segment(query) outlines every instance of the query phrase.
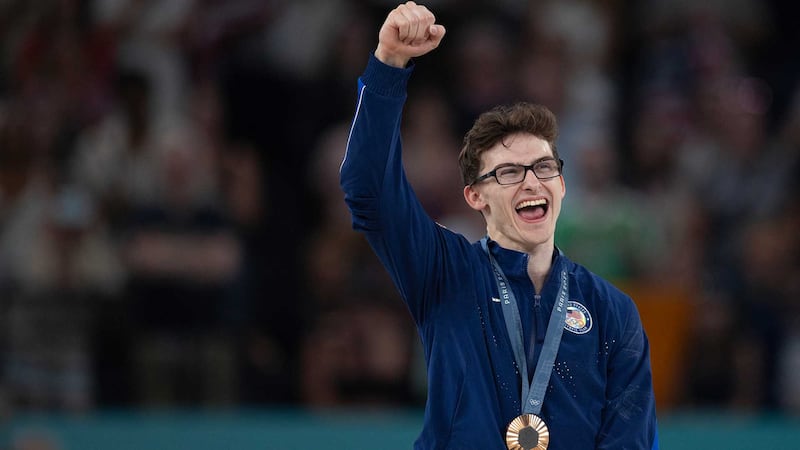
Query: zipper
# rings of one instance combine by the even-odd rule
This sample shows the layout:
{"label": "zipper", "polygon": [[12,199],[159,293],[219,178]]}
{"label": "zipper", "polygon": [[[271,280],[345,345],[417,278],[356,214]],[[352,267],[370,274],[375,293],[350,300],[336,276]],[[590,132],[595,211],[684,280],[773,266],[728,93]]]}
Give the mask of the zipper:
{"label": "zipper", "polygon": [[531,319],[534,329],[534,331],[531,336],[529,342],[527,357],[527,362],[529,365],[529,377],[531,382],[536,364],[538,360],[537,347],[541,344],[539,344],[543,339],[544,334],[541,329],[542,328],[539,319],[541,307],[541,294],[534,294],[534,303],[533,314]]}
{"label": "zipper", "polygon": [[534,308],[533,315],[532,319],[535,325],[535,330],[534,343],[540,343],[544,341],[547,324],[541,320],[542,316],[541,315],[542,310],[541,305],[541,294],[534,294]]}

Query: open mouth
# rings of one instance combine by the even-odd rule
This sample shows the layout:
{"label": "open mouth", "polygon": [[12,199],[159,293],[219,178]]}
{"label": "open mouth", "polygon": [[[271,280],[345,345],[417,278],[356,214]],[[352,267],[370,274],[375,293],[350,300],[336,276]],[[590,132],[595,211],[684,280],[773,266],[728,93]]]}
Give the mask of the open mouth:
{"label": "open mouth", "polygon": [[523,219],[527,221],[535,221],[543,218],[548,211],[549,205],[546,199],[536,199],[534,200],[530,200],[524,201],[516,205],[515,209],[518,215]]}

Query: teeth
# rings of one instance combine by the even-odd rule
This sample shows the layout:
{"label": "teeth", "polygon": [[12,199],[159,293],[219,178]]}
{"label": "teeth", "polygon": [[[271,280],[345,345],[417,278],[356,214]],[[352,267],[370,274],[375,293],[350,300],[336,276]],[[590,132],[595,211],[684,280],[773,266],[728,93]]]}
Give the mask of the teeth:
{"label": "teeth", "polygon": [[522,202],[516,206],[516,209],[521,209],[527,207],[531,207],[545,205],[547,203],[545,199],[537,199],[535,200],[531,200]]}

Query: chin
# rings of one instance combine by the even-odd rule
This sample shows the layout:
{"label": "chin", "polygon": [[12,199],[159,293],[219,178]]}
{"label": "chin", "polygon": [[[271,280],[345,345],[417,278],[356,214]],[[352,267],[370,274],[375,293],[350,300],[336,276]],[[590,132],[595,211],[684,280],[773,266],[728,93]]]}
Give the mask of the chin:
{"label": "chin", "polygon": [[532,245],[536,246],[548,243],[553,241],[554,229],[550,227],[544,228],[543,226],[541,229],[525,232],[521,234],[523,241]]}

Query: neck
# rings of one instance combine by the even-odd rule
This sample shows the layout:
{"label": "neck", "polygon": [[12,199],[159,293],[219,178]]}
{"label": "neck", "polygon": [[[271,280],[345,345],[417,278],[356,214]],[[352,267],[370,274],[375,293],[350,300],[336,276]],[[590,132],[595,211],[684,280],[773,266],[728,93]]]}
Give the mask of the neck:
{"label": "neck", "polygon": [[552,265],[553,254],[555,247],[552,236],[547,241],[536,244],[523,245],[509,240],[500,235],[495,239],[491,229],[487,229],[487,235],[502,247],[510,250],[514,250],[528,254],[528,265],[527,270],[529,277],[533,283],[537,294],[539,294],[548,275]]}
{"label": "neck", "polygon": [[528,252],[529,257],[527,271],[530,278],[533,284],[537,294],[541,293],[542,288],[552,266],[552,262],[554,247],[551,243],[550,245],[545,245],[537,246],[532,252]]}

